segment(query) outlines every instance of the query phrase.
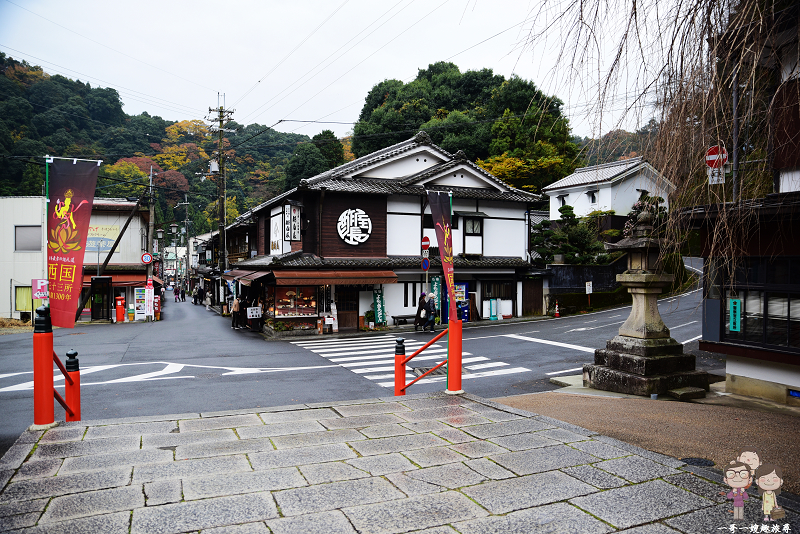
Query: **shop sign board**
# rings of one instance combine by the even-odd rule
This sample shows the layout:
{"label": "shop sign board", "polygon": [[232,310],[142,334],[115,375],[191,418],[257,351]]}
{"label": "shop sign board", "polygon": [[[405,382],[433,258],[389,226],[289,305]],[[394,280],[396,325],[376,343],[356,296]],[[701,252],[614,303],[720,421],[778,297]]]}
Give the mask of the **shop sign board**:
{"label": "shop sign board", "polygon": [[338,314],[337,307],[335,303],[331,303],[331,314],[333,319],[332,328],[333,332],[338,332]]}
{"label": "shop sign board", "polygon": [[431,279],[431,284],[430,291],[434,300],[435,306],[437,310],[441,309],[442,283],[442,279],[439,275]]}
{"label": "shop sign board", "polygon": [[300,241],[300,207],[289,205],[288,204],[284,206],[284,241]]}
{"label": "shop sign board", "polygon": [[86,251],[99,252],[106,252],[110,251],[113,244],[119,235],[119,225],[89,225],[86,246]]}
{"label": "shop sign board", "polygon": [[371,235],[372,229],[372,225],[371,220],[367,213],[360,209],[347,209],[340,214],[337,223],[337,232],[341,239],[347,244],[356,246],[367,241]]}
{"label": "shop sign board", "polygon": [[154,317],[154,290],[153,283],[152,279],[148,279],[145,289],[145,317]]}
{"label": "shop sign board", "polygon": [[261,307],[255,306],[257,307],[248,307],[247,310],[247,318],[250,319],[254,319],[261,318],[262,314],[262,310]]}
{"label": "shop sign board", "polygon": [[741,313],[742,299],[729,299],[729,327],[730,331],[735,332],[741,332]]}
{"label": "shop sign board", "polygon": [[593,288],[592,281],[587,281],[586,284],[586,294],[592,294],[593,290]]}
{"label": "shop sign board", "polygon": [[387,322],[386,319],[385,302],[383,293],[383,289],[373,289],[373,295],[374,307],[375,321],[374,319],[375,324],[383,324]]}

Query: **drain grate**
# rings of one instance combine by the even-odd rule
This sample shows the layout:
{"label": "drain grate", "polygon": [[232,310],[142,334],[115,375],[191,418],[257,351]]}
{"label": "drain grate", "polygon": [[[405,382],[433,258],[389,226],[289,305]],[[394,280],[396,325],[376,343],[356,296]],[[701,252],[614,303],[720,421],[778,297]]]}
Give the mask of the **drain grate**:
{"label": "drain grate", "polygon": [[688,465],[702,467],[710,467],[715,465],[713,461],[708,459],[700,458],[681,458],[680,460]]}
{"label": "drain grate", "polygon": [[[447,364],[430,373],[428,376],[447,376]],[[433,367],[420,367],[418,368],[412,368],[411,371],[415,376],[420,376],[431,369]],[[462,367],[462,374],[469,374],[469,371],[465,368]]]}

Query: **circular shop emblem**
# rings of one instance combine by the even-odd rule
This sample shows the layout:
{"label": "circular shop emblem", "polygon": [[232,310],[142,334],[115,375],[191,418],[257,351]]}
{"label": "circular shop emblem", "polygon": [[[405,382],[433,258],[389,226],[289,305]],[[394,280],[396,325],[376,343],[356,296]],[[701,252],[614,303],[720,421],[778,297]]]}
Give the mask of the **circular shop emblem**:
{"label": "circular shop emblem", "polygon": [[344,242],[350,245],[357,245],[366,241],[370,236],[372,229],[371,219],[362,209],[350,209],[344,211],[338,219],[337,226],[337,230],[339,235]]}

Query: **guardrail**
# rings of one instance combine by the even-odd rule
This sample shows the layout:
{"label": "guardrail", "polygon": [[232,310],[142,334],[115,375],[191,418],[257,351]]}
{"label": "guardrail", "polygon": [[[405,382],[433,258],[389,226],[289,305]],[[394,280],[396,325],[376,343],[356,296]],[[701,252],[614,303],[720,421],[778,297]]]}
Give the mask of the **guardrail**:
{"label": "guardrail", "polygon": [[[447,388],[446,393],[453,394],[459,394],[464,392],[461,388],[462,332],[462,321],[449,321],[449,326],[409,356],[405,356],[404,338],[397,338],[395,349],[395,396],[404,396],[407,389],[415,383],[442,366],[448,363]],[[448,333],[448,357],[443,361],[410,382],[406,384],[406,364]]]}
{"label": "guardrail", "polygon": [[[42,306],[36,310],[37,316],[34,323],[33,346],[34,411],[34,425],[48,425],[54,422],[54,408],[53,397],[63,407],[66,413],[66,421],[80,421],[81,417],[80,400],[80,374],[78,354],[74,349],[67,352],[67,361],[65,366],[53,350],[53,340],[52,327],[49,308]],[[65,377],[65,394],[63,398],[54,388],[53,362],[55,363]]]}

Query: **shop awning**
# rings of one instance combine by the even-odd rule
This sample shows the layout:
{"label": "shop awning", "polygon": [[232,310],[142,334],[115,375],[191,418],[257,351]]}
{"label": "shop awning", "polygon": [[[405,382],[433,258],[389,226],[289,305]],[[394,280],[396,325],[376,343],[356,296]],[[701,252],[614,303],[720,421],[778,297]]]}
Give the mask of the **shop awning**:
{"label": "shop awning", "polygon": [[282,286],[301,285],[327,285],[388,284],[397,282],[397,275],[392,271],[352,271],[313,270],[309,271],[273,271],[276,281],[276,285]]}
{"label": "shop awning", "polygon": [[489,217],[486,213],[477,211],[474,212],[470,211],[454,211],[453,214],[459,216],[469,218],[487,218]]}
{"label": "shop awning", "polygon": [[258,271],[254,272],[251,272],[236,279],[238,281],[244,285],[250,286],[253,281],[268,275],[272,273],[269,271]]}
{"label": "shop awning", "polygon": [[244,270],[238,270],[234,269],[227,272],[223,273],[222,277],[226,280],[232,281],[242,276],[253,273],[252,271]]}

